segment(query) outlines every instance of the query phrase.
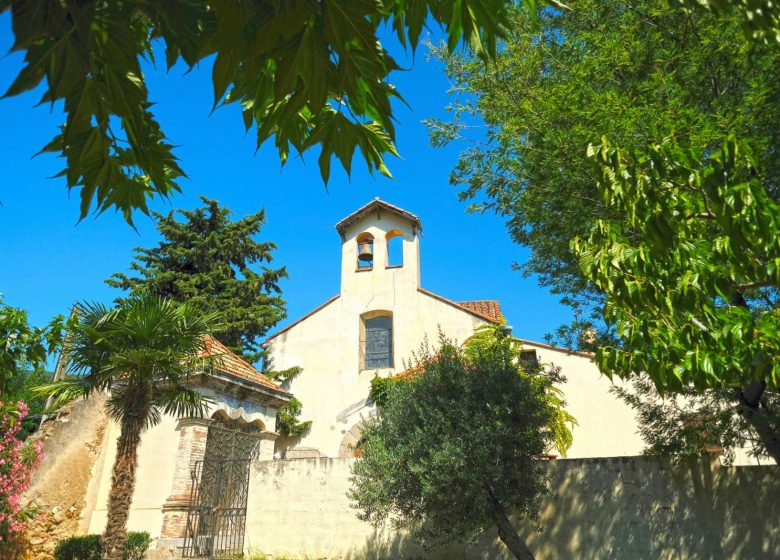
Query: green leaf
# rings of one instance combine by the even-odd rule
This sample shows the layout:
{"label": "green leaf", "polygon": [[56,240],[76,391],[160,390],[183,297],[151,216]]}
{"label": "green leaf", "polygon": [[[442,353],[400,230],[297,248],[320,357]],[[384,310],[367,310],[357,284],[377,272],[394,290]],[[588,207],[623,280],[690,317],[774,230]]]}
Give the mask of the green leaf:
{"label": "green leaf", "polygon": [[[167,68],[172,68],[181,57],[191,71],[213,54],[214,109],[222,103],[239,103],[245,128],[256,122],[258,147],[273,136],[282,163],[287,159],[291,147],[301,152],[319,143],[326,155],[319,160],[323,177],[329,176],[330,157],[335,155],[349,175],[355,147],[359,147],[369,169],[390,175],[383,157],[386,153],[396,154],[391,99],[402,99],[387,79],[398,66],[379,41],[379,27],[390,21],[404,44],[416,45],[426,19],[447,26],[452,45],[464,39],[481,51],[495,52],[495,38],[502,35],[506,18],[506,0],[429,2],[425,1],[377,3],[371,0],[329,0],[321,2],[230,2],[225,0],[152,2],[46,2],[38,0],[21,0],[10,4],[16,49],[24,52],[25,64],[4,96],[17,95],[45,84],[41,102],[63,103],[66,118],[60,136],[48,143],[44,151],[58,149],[65,162],[64,178],[68,189],[80,189],[82,219],[91,209],[101,212],[113,207],[131,223],[133,211],[147,212],[148,198],[169,196],[180,189],[176,179],[184,175],[176,159],[170,142],[154,117],[140,60],[154,62],[153,42],[160,38],[165,44]],[[108,139],[98,146],[91,129],[100,127]],[[333,107],[349,113],[334,123]],[[119,119],[125,139],[113,129]]]}

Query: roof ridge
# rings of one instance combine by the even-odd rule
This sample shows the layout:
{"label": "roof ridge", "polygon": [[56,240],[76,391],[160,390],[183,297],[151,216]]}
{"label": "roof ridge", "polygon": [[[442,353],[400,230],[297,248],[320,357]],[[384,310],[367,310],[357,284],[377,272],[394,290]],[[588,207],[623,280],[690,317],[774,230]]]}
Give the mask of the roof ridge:
{"label": "roof ridge", "polygon": [[596,355],[594,352],[580,351],[557,346],[554,345],[526,339],[516,338],[521,344],[526,345],[533,346],[544,349],[586,358],[593,360]]}
{"label": "roof ridge", "polygon": [[499,300],[477,300],[475,301],[487,302],[491,302],[495,303],[497,313],[494,315],[475,309],[467,307],[465,304],[471,302],[457,302],[434,293],[421,287],[417,287],[417,291],[451,305],[487,321],[497,324],[502,323],[503,317],[501,313]]}

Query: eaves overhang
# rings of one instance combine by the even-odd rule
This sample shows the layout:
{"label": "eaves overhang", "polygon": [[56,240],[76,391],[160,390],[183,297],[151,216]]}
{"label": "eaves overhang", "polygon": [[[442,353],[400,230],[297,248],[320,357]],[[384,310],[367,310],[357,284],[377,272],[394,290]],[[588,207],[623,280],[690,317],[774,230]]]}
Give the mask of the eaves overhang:
{"label": "eaves overhang", "polygon": [[392,213],[401,217],[412,223],[416,231],[422,233],[422,226],[419,217],[399,207],[382,200],[378,196],[376,198],[338,222],[335,227],[340,236],[344,239],[346,230],[355,222],[374,211],[386,211]]}
{"label": "eaves overhang", "polygon": [[290,400],[292,396],[289,392],[281,388],[277,389],[222,371],[200,372],[190,375],[188,379],[189,384],[214,390],[220,393],[237,399],[262,405],[268,407],[278,409]]}

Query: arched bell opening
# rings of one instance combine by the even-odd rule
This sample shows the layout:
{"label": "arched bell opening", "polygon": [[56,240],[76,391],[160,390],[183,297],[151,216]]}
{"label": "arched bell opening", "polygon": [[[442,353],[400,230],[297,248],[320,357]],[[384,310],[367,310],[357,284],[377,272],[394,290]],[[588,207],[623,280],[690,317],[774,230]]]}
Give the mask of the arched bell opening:
{"label": "arched bell opening", "polygon": [[403,266],[403,233],[396,229],[395,229],[388,232],[385,237],[386,238],[387,252],[387,261],[386,266],[389,268],[399,268]]}
{"label": "arched bell opening", "polygon": [[357,252],[357,270],[368,270],[373,268],[374,260],[374,237],[368,232],[359,234],[356,239],[358,251]]}

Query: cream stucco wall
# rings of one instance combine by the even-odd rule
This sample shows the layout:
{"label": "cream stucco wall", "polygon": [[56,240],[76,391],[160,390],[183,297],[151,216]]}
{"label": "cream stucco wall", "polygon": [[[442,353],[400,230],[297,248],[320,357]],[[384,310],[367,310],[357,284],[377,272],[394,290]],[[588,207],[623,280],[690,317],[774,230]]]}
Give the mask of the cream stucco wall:
{"label": "cream stucco wall", "polygon": [[[138,453],[138,465],[135,489],[128,524],[128,531],[148,531],[153,538],[159,538],[162,525],[162,504],[170,493],[172,484],[178,445],[177,419],[166,415],[158,425],[143,433]],[[92,478],[92,484],[96,486],[95,509],[91,512],[88,533],[102,533],[106,526],[108,497],[111,485],[112,470],[116,456],[116,443],[120,430],[119,425],[115,422],[111,422],[107,430],[101,459],[96,463]]]}
{"label": "cream stucco wall", "polygon": [[[406,369],[404,363],[420,346],[426,336],[432,343],[436,342],[440,328],[449,337],[462,342],[486,322],[420,292],[397,290],[373,296],[361,293],[344,294],[308,319],[274,339],[270,354],[274,368],[283,369],[299,365],[304,371],[290,384],[290,390],[304,404],[302,420],[314,420],[310,433],[301,440],[298,446],[318,449],[325,456],[337,456],[341,441],[348,430],[355,424],[372,413],[374,406],[367,403],[371,380],[375,375],[385,376]],[[393,337],[394,369],[360,370],[360,316],[374,310],[388,310],[393,312]]]}
{"label": "cream stucco wall", "polygon": [[[715,560],[780,558],[780,533],[775,529],[780,510],[780,479],[777,466],[720,467],[706,462],[673,463],[640,457],[619,457],[596,459],[567,459],[547,462],[551,493],[541,501],[541,533],[525,522],[515,524],[538,560],[578,559],[587,560],[675,560],[683,558]],[[507,559],[511,557],[492,532],[473,546],[456,545],[431,551],[422,551],[404,531],[377,529],[358,519],[348,497],[350,469],[355,459],[305,459],[253,463],[251,475],[245,547],[249,551],[298,558],[397,560],[402,559]]]}
{"label": "cream stucco wall", "polygon": [[[611,386],[630,387],[630,383],[616,378],[612,381],[600,373],[594,362],[586,356],[551,348],[546,344],[524,341],[524,348],[535,350],[541,363],[560,367],[567,381],[558,387],[563,391],[567,403],[566,408],[578,421],[578,425],[573,427],[572,432],[574,439],[572,447],[567,454],[567,458],[610,457],[642,454],[645,444],[638,432],[638,424],[634,410],[610,392]],[[756,459],[747,448],[734,448],[732,465],[773,465],[774,461],[767,457]]]}
{"label": "cream stucco wall", "polygon": [[[574,416],[578,424],[572,428],[573,443],[567,454],[568,458],[608,457],[640,454],[645,445],[637,432],[638,427],[634,411],[609,391],[613,383],[607,377],[602,375],[592,360],[581,354],[568,353],[564,350],[551,348],[544,344],[524,341],[523,348],[535,350],[541,365],[560,367],[567,381],[557,386],[564,392],[566,403],[566,410]],[[614,383],[623,383],[618,380]]]}

